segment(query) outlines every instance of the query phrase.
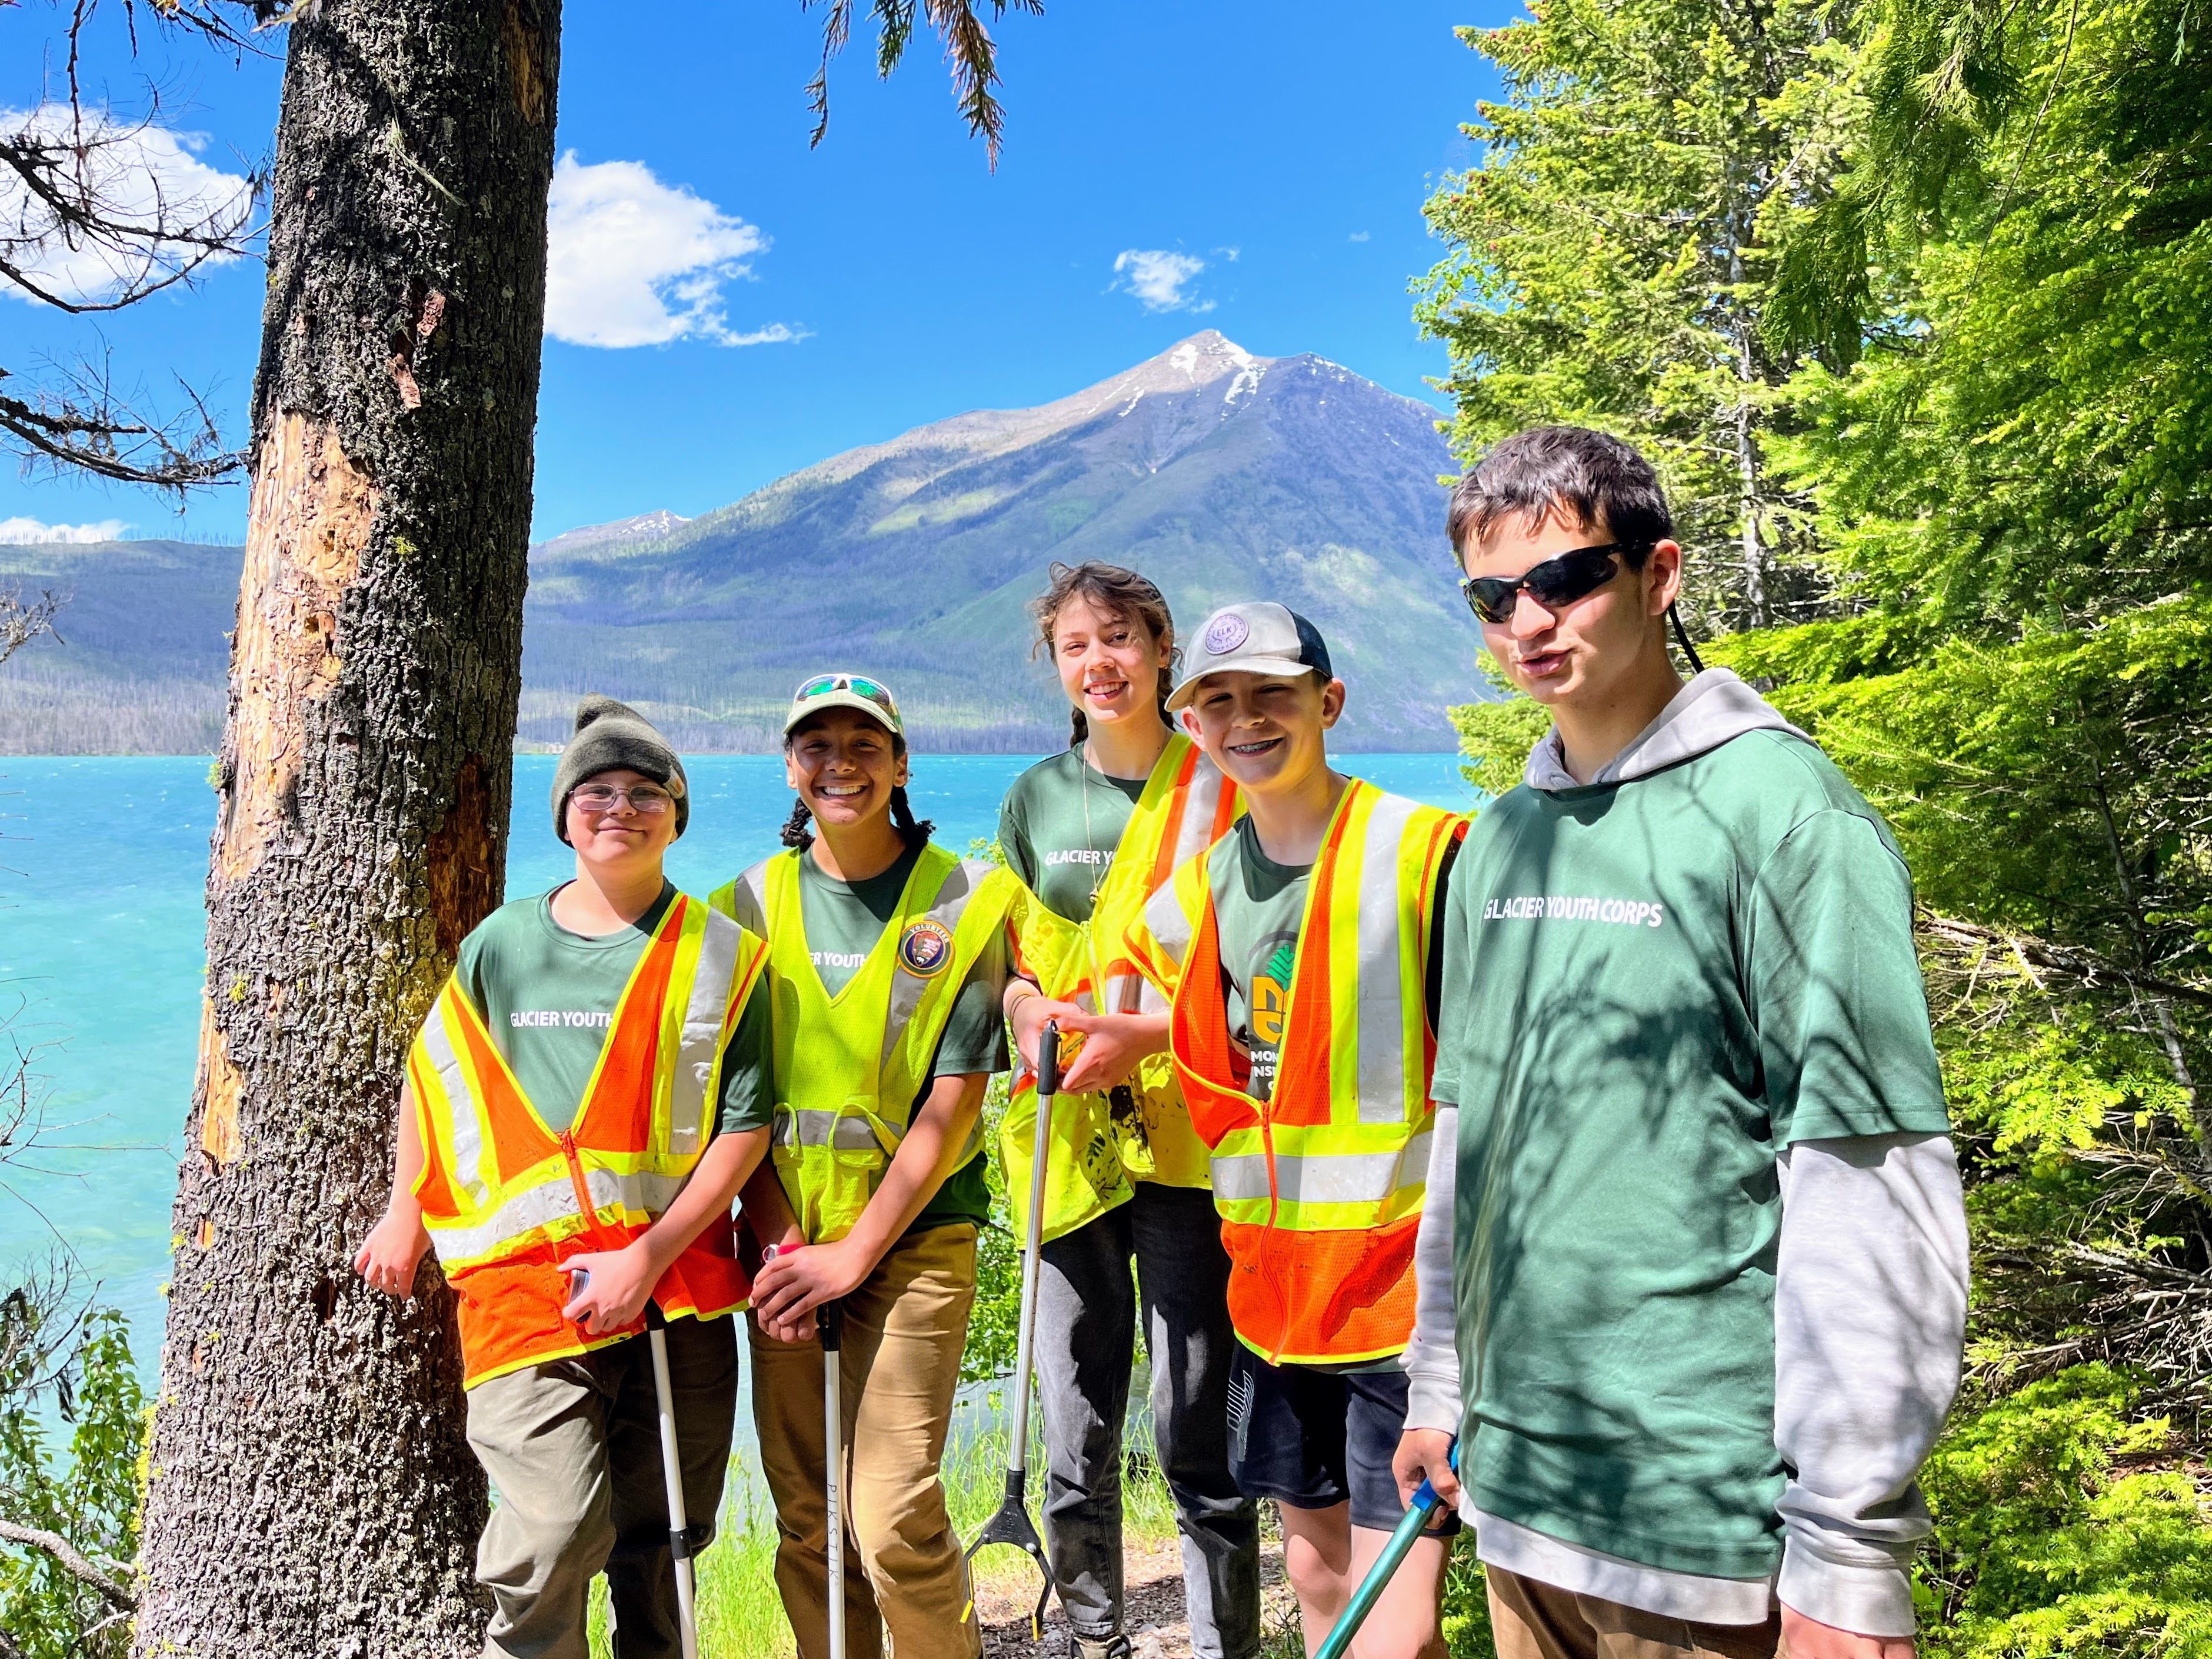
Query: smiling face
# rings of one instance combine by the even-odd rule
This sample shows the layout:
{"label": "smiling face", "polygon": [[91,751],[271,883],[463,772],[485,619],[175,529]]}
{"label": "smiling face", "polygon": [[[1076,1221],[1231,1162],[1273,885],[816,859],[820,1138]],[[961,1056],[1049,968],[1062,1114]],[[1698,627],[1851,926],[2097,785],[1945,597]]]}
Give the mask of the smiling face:
{"label": "smiling face", "polygon": [[1069,598],[1053,616],[1052,647],[1055,667],[1067,700],[1091,722],[1108,725],[1124,720],[1155,720],[1167,642],[1154,639],[1147,628],[1136,618],[1096,606],[1079,593]]}
{"label": "smiling face", "polygon": [[616,877],[658,863],[676,836],[678,817],[672,805],[656,813],[641,813],[626,794],[605,811],[588,811],[576,798],[586,786],[625,790],[636,787],[666,793],[665,786],[629,769],[614,769],[591,775],[570,793],[563,810],[563,822],[569,842],[582,862],[608,876]]}
{"label": "smiling face", "polygon": [[892,734],[879,723],[850,708],[832,708],[808,718],[787,738],[787,780],[821,826],[850,826],[890,812],[891,791],[908,781],[907,758],[895,753]]}
{"label": "smiling face", "polygon": [[1183,711],[1185,726],[1218,768],[1243,790],[1261,795],[1295,787],[1327,768],[1324,732],[1336,723],[1344,706],[1345,687],[1340,679],[1323,683],[1310,672],[1291,676],[1231,671],[1201,678]]}
{"label": "smiling face", "polygon": [[[1523,589],[1505,623],[1481,623],[1485,644],[1516,687],[1546,706],[1575,708],[1604,706],[1634,677],[1649,671],[1652,653],[1665,664],[1664,616],[1680,590],[1680,547],[1663,539],[1651,550],[1640,570],[1631,570],[1621,558],[1612,579],[1579,599],[1550,609]],[[1534,525],[1516,515],[1503,519],[1464,550],[1463,566],[1469,577],[1517,578],[1540,562],[1576,549],[1601,545],[1612,539],[1605,526],[1553,513]]]}

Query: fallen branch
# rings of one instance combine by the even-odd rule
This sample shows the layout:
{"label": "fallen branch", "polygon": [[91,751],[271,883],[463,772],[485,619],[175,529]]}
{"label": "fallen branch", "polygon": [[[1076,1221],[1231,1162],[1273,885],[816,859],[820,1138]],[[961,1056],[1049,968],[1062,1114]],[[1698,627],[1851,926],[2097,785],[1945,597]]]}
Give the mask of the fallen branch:
{"label": "fallen branch", "polygon": [[2065,975],[2089,986],[2111,980],[2152,994],[2212,1010],[2212,989],[2118,965],[2091,951],[2005,930],[1924,912],[1918,918],[1919,931],[1955,945],[1995,945],[2009,951],[2026,963]]}
{"label": "fallen branch", "polygon": [[99,1592],[112,1605],[124,1612],[136,1611],[136,1598],[58,1534],[0,1520],[0,1540],[40,1550],[57,1562],[67,1573]]}

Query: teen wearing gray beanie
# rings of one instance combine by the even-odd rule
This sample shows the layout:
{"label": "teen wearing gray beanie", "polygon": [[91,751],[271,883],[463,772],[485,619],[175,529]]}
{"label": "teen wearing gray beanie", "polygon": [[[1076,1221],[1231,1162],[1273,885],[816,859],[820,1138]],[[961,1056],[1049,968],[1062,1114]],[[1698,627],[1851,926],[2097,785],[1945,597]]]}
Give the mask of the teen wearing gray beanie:
{"label": "teen wearing gray beanie", "polygon": [[568,794],[595,775],[620,768],[632,770],[666,788],[675,801],[677,836],[680,837],[689,823],[688,781],[679,757],[653,726],[638,712],[619,701],[598,694],[586,694],[577,705],[571,738],[560,757],[551,791],[551,808],[556,834],[566,845],[565,812]]}

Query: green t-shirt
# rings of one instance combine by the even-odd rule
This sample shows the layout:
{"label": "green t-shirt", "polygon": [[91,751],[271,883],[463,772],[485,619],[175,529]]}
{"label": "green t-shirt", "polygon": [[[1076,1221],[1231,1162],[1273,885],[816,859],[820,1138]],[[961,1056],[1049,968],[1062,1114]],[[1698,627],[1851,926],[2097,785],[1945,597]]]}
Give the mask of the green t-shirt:
{"label": "green t-shirt", "polygon": [[[809,951],[826,990],[833,998],[849,982],[897,914],[899,900],[919,855],[919,848],[908,850],[884,872],[860,882],[843,882],[823,874],[809,850],[799,860],[801,913]],[[929,1078],[996,1073],[1007,1068],[1001,1001],[1005,971],[1003,951],[996,945],[985,951],[962,985],[933,1060]],[[980,1145],[974,1157],[948,1176],[911,1224],[909,1232],[963,1220],[982,1225],[988,1218],[987,1152]],[[926,1085],[915,1105],[928,1094]]]}
{"label": "green t-shirt", "polygon": [[1547,793],[1516,787],[1478,817],[1461,855],[1445,922],[1447,965],[1434,1096],[1460,1108],[1455,1249],[1458,1338],[1468,1402],[1462,1469],[1480,1509],[1559,1539],[1663,1570],[1751,1579],[1778,1565],[1784,1468],[1775,1447],[1774,1286],[1780,1213],[1776,1152],[1800,1140],[1944,1130],[1948,1127],[1911,933],[1911,879],[1886,826],[1814,744],[1765,729],[1639,780]]}
{"label": "green t-shirt", "polygon": [[[1233,1035],[1252,1057],[1249,1093],[1262,1102],[1271,1097],[1281,1037],[1285,1000],[1292,981],[1312,866],[1278,865],[1262,852],[1252,819],[1241,817],[1231,831],[1234,858],[1227,847],[1214,853],[1211,872],[1228,1021]],[[1432,928],[1425,978],[1425,1003],[1432,1027],[1438,1010],[1443,966],[1442,927]],[[1441,907],[1447,896],[1459,848],[1455,840],[1441,856],[1431,904]]]}
{"label": "green t-shirt", "polygon": [[[507,902],[463,939],[455,971],[528,1098],[547,1126],[558,1133],[572,1126],[593,1073],[620,998],[677,890],[667,885],[653,906],[632,926],[595,938],[562,928],[551,914],[552,892]],[[772,1048],[769,1001],[755,988],[724,1050],[716,1133],[759,1129],[772,1121]]]}
{"label": "green t-shirt", "polygon": [[1002,803],[999,838],[1007,865],[1055,915],[1080,923],[1091,916],[1094,895],[1111,865],[1136,803],[1140,799],[1149,780],[1110,777],[1086,763],[1079,745],[1035,764],[1017,778]]}
{"label": "green t-shirt", "polygon": [[1271,1098],[1287,995],[1294,972],[1312,866],[1286,866],[1274,862],[1262,852],[1251,818],[1240,818],[1231,833],[1231,846],[1216,849],[1210,867],[1228,1021],[1232,1036],[1249,1053],[1252,1068],[1247,1091],[1258,1101]]}

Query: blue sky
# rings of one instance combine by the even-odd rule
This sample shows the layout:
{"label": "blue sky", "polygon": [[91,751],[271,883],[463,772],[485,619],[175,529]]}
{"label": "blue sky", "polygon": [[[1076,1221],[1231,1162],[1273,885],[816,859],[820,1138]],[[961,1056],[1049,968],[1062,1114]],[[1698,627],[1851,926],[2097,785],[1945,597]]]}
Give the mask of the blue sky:
{"label": "blue sky", "polygon": [[[1457,126],[1496,83],[1452,26],[1505,21],[1510,0],[1397,0],[1354,8],[1288,0],[1049,0],[1045,17],[1010,16],[997,27],[1010,128],[997,173],[957,121],[934,41],[924,36],[891,82],[875,80],[871,40],[858,40],[833,71],[831,130],[811,152],[803,88],[818,54],[817,18],[792,0],[672,1],[650,9],[568,0],[560,100],[556,294],[539,412],[537,535],[665,507],[691,516],[839,451],[977,406],[1021,407],[1065,395],[1210,326],[1262,356],[1316,351],[1401,392],[1431,400],[1443,349],[1416,337],[1406,284],[1437,257],[1419,208],[1437,179],[1473,159]],[[161,396],[173,372],[208,388],[230,432],[241,430],[258,343],[261,269],[242,260],[88,330],[0,295],[0,366],[106,350],[118,378]],[[158,85],[165,126],[196,138],[200,166],[241,173],[272,149],[281,61],[234,62],[159,39],[134,64],[109,33],[94,43],[90,80],[133,114]],[[125,524],[129,534],[234,540],[244,529],[243,489],[202,493],[179,515],[150,494],[9,473],[0,480],[0,520]],[[0,8],[0,108],[27,109],[58,82],[53,7]]]}

